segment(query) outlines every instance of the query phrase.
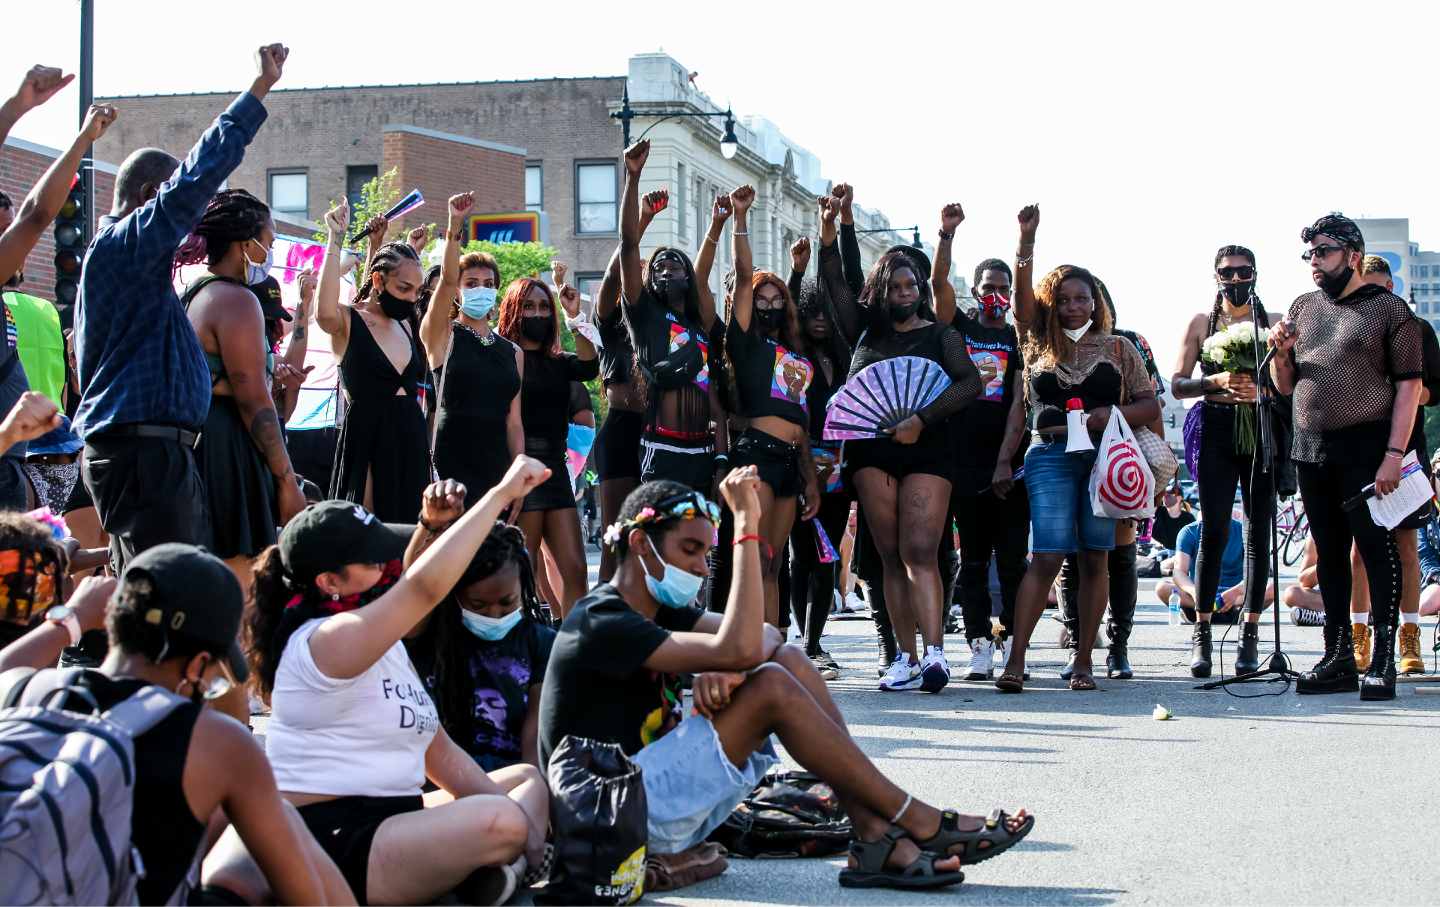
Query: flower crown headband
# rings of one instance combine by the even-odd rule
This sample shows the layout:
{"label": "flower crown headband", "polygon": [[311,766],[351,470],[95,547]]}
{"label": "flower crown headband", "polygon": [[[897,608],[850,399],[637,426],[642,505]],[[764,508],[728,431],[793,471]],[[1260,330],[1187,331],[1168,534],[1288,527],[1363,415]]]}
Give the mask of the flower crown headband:
{"label": "flower crown headband", "polygon": [[603,543],[615,549],[622,537],[632,529],[671,520],[685,520],[704,517],[717,527],[720,520],[720,510],[718,506],[695,491],[687,491],[643,508],[630,520],[620,520],[610,525],[603,534]]}

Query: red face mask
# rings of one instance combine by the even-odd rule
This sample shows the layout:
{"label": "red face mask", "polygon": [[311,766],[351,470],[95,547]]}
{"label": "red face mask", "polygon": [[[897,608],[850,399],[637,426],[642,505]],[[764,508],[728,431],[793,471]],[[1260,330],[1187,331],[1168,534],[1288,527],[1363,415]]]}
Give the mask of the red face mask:
{"label": "red face mask", "polygon": [[980,305],[986,316],[992,318],[1003,318],[1012,306],[1009,297],[999,292],[993,292],[979,298]]}

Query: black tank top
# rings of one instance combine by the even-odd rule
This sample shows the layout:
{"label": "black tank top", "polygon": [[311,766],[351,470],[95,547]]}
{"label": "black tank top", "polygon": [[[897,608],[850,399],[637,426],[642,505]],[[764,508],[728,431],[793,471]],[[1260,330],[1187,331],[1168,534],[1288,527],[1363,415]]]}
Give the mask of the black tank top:
{"label": "black tank top", "polygon": [[[189,702],[175,709],[168,717],[135,740],[135,778],[132,820],[132,843],[139,852],[147,875],[137,884],[140,904],[164,904],[186,877],[205,833],[205,824],[199,821],[191,810],[183,790],[183,774],[193,729],[203,706]],[[96,671],[86,671],[76,683],[90,692],[102,710],[108,710],[149,684],[134,678],[113,678]],[[63,707],[87,712],[90,705],[71,697]]]}
{"label": "black tank top", "polygon": [[521,390],[521,380],[515,357],[515,345],[492,330],[485,339],[468,327],[458,322],[451,322],[452,344],[446,361],[435,372],[435,380],[443,396],[439,402],[436,452],[453,445],[492,441],[504,437],[506,420],[515,394]]}
{"label": "black tank top", "polygon": [[1035,411],[1035,425],[1037,429],[1066,425],[1066,407],[1070,398],[1081,398],[1087,412],[1099,407],[1119,405],[1122,393],[1122,375],[1110,362],[1101,361],[1079,385],[1064,385],[1054,370],[1036,370],[1030,377],[1030,399]]}
{"label": "black tank top", "polygon": [[562,352],[555,356],[536,350],[526,350],[521,400],[522,421],[525,429],[527,453],[538,458],[563,456],[566,446],[571,408],[571,382],[594,379],[598,373],[598,361],[582,360],[572,353]]}
{"label": "black tank top", "polygon": [[604,385],[626,384],[631,381],[634,364],[634,349],[623,320],[621,308],[617,305],[612,317],[604,319],[597,319],[597,328],[603,345],[598,351],[600,376]]}

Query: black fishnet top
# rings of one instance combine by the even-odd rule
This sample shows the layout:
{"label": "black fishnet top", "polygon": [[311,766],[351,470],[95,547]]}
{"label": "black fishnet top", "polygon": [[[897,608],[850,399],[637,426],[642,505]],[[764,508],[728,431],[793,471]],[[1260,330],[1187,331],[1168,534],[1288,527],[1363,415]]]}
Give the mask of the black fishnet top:
{"label": "black fishnet top", "polygon": [[1382,450],[1387,443],[1396,382],[1422,377],[1423,367],[1421,326],[1404,300],[1381,287],[1368,285],[1337,301],[1318,290],[1301,296],[1291,304],[1289,315],[1298,336],[1293,352],[1297,376],[1293,394],[1295,427],[1293,460],[1318,464],[1369,452],[1373,458],[1376,443]]}
{"label": "black fishnet top", "polygon": [[901,332],[892,330],[880,335],[864,334],[854,352],[848,377],[852,378],[864,367],[883,360],[903,356],[919,356],[940,364],[953,382],[934,400],[916,413],[928,427],[944,420],[975,400],[983,387],[978,370],[969,356],[963,337],[948,325],[930,323],[909,331]]}

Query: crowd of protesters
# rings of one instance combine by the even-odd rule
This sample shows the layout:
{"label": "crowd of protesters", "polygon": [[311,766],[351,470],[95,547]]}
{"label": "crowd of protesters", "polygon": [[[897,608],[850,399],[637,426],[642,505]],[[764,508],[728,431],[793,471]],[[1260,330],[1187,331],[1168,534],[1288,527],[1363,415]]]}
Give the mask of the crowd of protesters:
{"label": "crowd of protesters", "polygon": [[[1243,615],[1236,673],[1260,667],[1258,619],[1276,597],[1267,544],[1277,493],[1301,492],[1315,539],[1302,581],[1283,601],[1324,625],[1325,653],[1298,690],[1393,698],[1397,673],[1420,672],[1418,619],[1436,611],[1435,520],[1429,503],[1392,531],[1343,501],[1366,490],[1393,493],[1411,451],[1429,469],[1419,407],[1440,402],[1440,344],[1398,295],[1352,220],[1327,214],[1302,234],[1317,289],[1274,318],[1259,303],[1255,254],[1235,244],[1216,253],[1214,303],[1189,321],[1169,391],[1194,398],[1186,449],[1199,490],[1198,521],[1155,457],[1149,519],[1100,516],[1089,490],[1103,432],[1120,420],[1142,439],[1162,438],[1163,382],[1145,338],[1117,327],[1117,304],[1099,277],[1076,264],[1033,275],[1040,208],[1019,211],[1016,255],[980,259],[963,300],[950,281],[961,205],[943,205],[934,256],[900,245],[863,267],[848,184],[816,200],[817,237],[796,242],[785,276],[753,267],[749,185],[718,196],[698,252],[642,244],[669,191],[640,191],[650,146],[643,140],[625,151],[619,243],[590,312],[564,273],[507,276],[493,257],[461,248],[473,194],[456,192],[430,274],[424,266],[425,230],[388,243],[384,218],[364,224],[365,255],[348,253],[349,206],[327,211],[324,264],[300,276],[300,308],[283,306],[271,273],[276,230],[267,205],[228,182],[260,129],[289,50],[266,45],[254,83],[221,113],[182,161],[154,148],[129,154],[84,260],[71,337],[45,300],[7,292],[8,349],[0,369],[0,570],[0,705],[119,711],[134,700],[158,711],[135,741],[133,846],[144,864],[142,902],[427,903],[498,903],[545,878],[556,852],[546,768],[567,737],[616,743],[643,771],[657,880],[705,878],[724,866],[705,840],[778,761],[773,743],[833,787],[855,829],[842,885],[941,888],[1026,837],[1036,820],[1024,810],[977,816],[927,805],[895,786],[861,753],[827,685],[841,669],[821,644],[829,614],[850,609],[851,559],[876,628],[879,691],[939,693],[952,682],[946,633],[964,632],[968,679],[1019,694],[1038,621],[1057,598],[1071,654],[1060,676],[1072,691],[1096,690],[1092,653],[1105,624],[1107,677],[1128,680],[1142,542],[1172,573],[1157,590],[1191,621],[1191,675],[1212,674],[1211,623]],[[326,482],[302,475],[283,424],[294,409],[311,323],[323,329],[337,361],[342,405]],[[24,259],[58,213],[84,152],[123,111],[99,106],[18,208],[0,195],[0,271],[18,288]],[[838,394],[892,360],[939,376],[935,394],[864,437],[833,438],[826,426]],[[568,427],[593,406],[582,382],[600,379],[605,403],[594,450],[603,545],[599,584],[589,588],[583,527],[566,461]],[[1276,352],[1268,369],[1225,369],[1204,354],[1218,332],[1251,322]],[[0,133],[69,83],[60,71],[37,66],[0,110]],[[1249,425],[1270,418],[1283,456],[1264,464]],[[718,301],[710,279],[728,221],[733,265]],[[246,725],[267,714],[263,747]],[[181,265],[204,272],[177,288]]]}

